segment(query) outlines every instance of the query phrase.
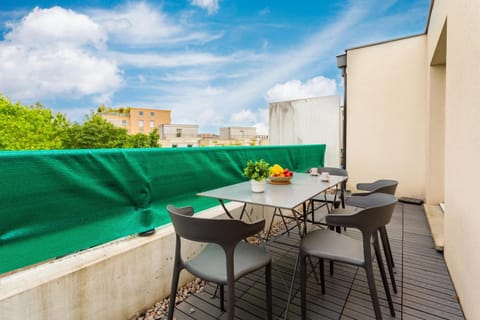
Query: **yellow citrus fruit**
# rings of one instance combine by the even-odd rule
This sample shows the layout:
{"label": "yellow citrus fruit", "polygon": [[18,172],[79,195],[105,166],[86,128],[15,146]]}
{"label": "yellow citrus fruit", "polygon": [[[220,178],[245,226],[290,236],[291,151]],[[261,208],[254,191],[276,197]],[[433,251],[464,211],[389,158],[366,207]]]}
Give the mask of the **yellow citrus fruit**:
{"label": "yellow citrus fruit", "polygon": [[271,167],[270,168],[270,174],[275,176],[279,176],[283,174],[284,170],[280,165],[276,164],[275,164]]}

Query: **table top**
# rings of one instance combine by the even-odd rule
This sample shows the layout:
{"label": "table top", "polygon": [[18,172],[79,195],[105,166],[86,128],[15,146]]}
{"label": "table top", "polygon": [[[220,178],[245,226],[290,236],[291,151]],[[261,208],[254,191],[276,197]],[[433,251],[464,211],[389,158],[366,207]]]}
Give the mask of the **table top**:
{"label": "table top", "polygon": [[282,185],[266,184],[265,191],[260,193],[252,192],[250,182],[248,181],[243,182],[203,192],[196,194],[199,196],[214,198],[221,200],[227,200],[251,204],[292,210],[298,206],[322,192],[346,180],[348,177],[330,175],[329,181],[322,181],[321,176],[314,176],[307,173],[294,173],[290,184]]}

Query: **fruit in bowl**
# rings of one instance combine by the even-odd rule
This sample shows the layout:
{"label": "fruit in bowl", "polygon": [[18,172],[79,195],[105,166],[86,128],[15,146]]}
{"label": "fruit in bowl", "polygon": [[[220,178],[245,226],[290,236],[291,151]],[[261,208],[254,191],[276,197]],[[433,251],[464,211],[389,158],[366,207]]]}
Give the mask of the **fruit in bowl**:
{"label": "fruit in bowl", "polygon": [[270,168],[270,174],[269,179],[271,182],[284,183],[289,183],[289,182],[293,176],[293,172],[291,171],[287,168],[282,168],[280,165],[276,164],[271,167]]}

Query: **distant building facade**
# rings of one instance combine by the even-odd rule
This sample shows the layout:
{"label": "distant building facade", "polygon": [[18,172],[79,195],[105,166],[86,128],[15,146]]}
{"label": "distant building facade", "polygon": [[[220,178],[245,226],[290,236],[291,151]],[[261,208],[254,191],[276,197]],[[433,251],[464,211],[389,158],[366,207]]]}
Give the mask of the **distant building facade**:
{"label": "distant building facade", "polygon": [[158,128],[162,125],[171,123],[171,111],[169,110],[150,109],[142,108],[125,108],[118,111],[99,112],[101,117],[118,127],[127,129],[128,134],[133,134],[142,133],[147,134],[151,132],[156,128]]}
{"label": "distant building facade", "polygon": [[236,140],[234,139],[242,140],[256,138],[256,128],[254,127],[222,127],[224,128],[220,128],[220,139],[225,140]]}
{"label": "distant building facade", "polygon": [[200,138],[198,131],[199,126],[190,124],[163,124],[159,126],[160,144],[164,147],[198,147]]}
{"label": "distant building facade", "polygon": [[265,145],[269,145],[268,135],[256,135],[256,127],[224,127],[220,129],[220,135],[212,134],[200,134],[201,141],[199,142],[200,146],[242,146]]}

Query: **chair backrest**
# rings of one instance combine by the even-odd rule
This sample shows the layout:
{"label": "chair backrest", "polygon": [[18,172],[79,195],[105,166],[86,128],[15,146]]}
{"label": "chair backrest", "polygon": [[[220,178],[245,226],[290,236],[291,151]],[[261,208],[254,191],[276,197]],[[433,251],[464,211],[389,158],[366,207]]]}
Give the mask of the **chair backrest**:
{"label": "chair backrest", "polygon": [[362,190],[368,191],[372,193],[385,193],[393,195],[395,194],[397,186],[398,186],[398,181],[389,179],[381,179],[371,183],[358,183],[357,185],[357,189]]}
{"label": "chair backrest", "polygon": [[332,175],[349,177],[348,176],[348,172],[345,169],[333,167],[319,167],[318,169],[319,173],[326,172],[327,172]]}
{"label": "chair backrest", "polygon": [[242,221],[233,219],[221,219],[199,218],[193,216],[194,211],[192,207],[186,207],[178,208],[172,205],[167,205],[167,211],[169,212],[176,234],[182,238],[198,242],[215,243],[223,247],[230,247],[243,239],[253,235],[263,230],[265,224],[265,220],[260,220],[253,223],[246,223]]}
{"label": "chair backrest", "polygon": [[331,214],[326,217],[326,221],[328,224],[332,224],[336,226],[358,228],[364,236],[368,235],[371,236],[382,226],[386,225],[390,222],[397,200],[393,195],[382,193],[375,193],[361,198],[369,198],[373,201],[370,206],[350,215],[337,214],[339,215]]}

